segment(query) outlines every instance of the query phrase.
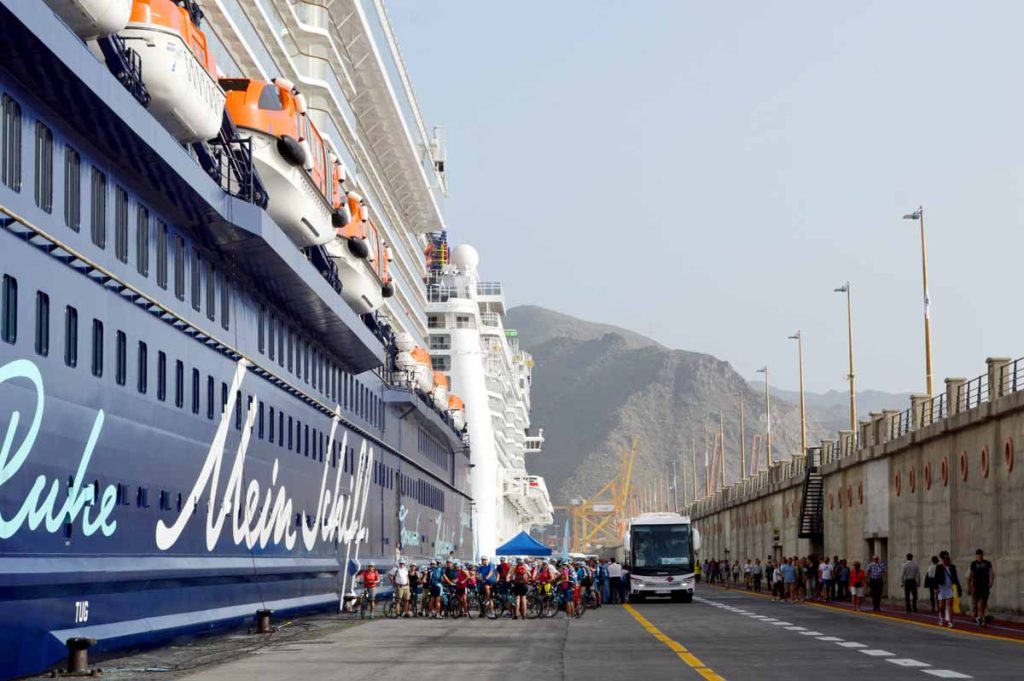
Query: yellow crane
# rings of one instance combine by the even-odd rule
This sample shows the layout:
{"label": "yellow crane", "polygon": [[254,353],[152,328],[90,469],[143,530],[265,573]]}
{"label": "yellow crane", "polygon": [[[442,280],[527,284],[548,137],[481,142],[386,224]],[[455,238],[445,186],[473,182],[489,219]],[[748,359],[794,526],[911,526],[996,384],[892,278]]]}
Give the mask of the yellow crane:
{"label": "yellow crane", "polygon": [[630,515],[629,505],[636,454],[636,441],[632,439],[629,447],[624,449],[619,474],[602,487],[598,492],[588,499],[578,499],[569,507],[572,531],[571,543],[573,552],[588,553],[599,547],[612,546],[620,543],[624,535],[626,521]]}

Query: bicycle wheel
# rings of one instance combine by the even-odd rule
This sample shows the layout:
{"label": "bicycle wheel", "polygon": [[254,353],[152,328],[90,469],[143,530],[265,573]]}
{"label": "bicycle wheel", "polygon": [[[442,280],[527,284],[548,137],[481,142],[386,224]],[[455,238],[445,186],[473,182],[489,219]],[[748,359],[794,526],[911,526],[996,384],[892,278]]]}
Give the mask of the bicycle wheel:
{"label": "bicycle wheel", "polygon": [[584,597],[579,600],[579,601],[574,604],[574,617],[578,619],[584,615],[587,608]]}
{"label": "bicycle wheel", "polygon": [[543,603],[543,616],[547,618],[552,618],[556,616],[561,608],[560,607],[559,599],[553,595],[549,595],[544,598]]}
{"label": "bicycle wheel", "polygon": [[490,602],[488,604],[487,600],[481,597],[481,602],[484,614],[486,615],[487,619],[494,620],[499,616],[498,612],[499,602],[496,597],[492,595]]}
{"label": "bicycle wheel", "polygon": [[535,595],[527,597],[527,606],[526,613],[528,618],[533,619],[540,617],[544,609],[544,605],[543,600],[539,597]]}

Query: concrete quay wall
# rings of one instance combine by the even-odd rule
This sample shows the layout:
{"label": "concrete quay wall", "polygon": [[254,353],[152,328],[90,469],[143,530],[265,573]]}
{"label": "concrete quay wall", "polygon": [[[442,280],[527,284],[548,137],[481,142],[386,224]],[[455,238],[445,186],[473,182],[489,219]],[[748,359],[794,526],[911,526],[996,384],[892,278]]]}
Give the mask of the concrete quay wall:
{"label": "concrete quay wall", "polygon": [[888,565],[887,595],[902,599],[899,571],[906,553],[913,553],[924,571],[931,556],[949,549],[966,590],[967,568],[977,548],[983,548],[995,567],[997,578],[991,601],[992,612],[1015,618],[1024,617],[1024,463],[1018,461],[1024,454],[1024,379],[1024,359],[1014,363],[1001,358],[988,360],[988,373],[972,381],[947,378],[945,394],[933,399],[915,395],[907,412],[880,412],[861,422],[857,433],[844,430],[836,441],[823,441],[819,451],[807,453],[818,458],[823,479],[823,542],[814,544],[798,537],[805,475],[805,455],[778,465],[771,470],[688,506],[702,537],[701,558],[741,560],[815,553],[865,562],[876,552]]}

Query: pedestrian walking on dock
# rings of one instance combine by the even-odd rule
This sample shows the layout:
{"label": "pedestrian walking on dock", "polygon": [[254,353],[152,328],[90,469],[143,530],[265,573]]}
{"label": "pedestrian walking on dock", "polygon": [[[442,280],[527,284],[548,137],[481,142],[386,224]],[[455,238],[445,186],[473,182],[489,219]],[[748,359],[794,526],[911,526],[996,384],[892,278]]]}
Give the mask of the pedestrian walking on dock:
{"label": "pedestrian walking on dock", "polygon": [[607,566],[609,581],[609,603],[621,603],[622,567],[620,563],[613,557]]}
{"label": "pedestrian walking on dock", "polygon": [[874,555],[866,570],[868,579],[868,585],[870,590],[872,601],[872,610],[876,612],[880,611],[881,599],[883,594],[884,580],[886,569],[885,565],[880,560],[880,556]]}
{"label": "pedestrian walking on dock", "polygon": [[988,602],[991,590],[995,580],[995,572],[991,562],[986,559],[983,551],[980,547],[976,552],[976,559],[970,564],[968,582],[968,592],[972,597],[975,623],[982,627],[988,626],[986,619]]}
{"label": "pedestrian walking on dock", "polygon": [[940,562],[938,556],[932,556],[930,562],[931,563],[926,572],[925,581],[925,588],[929,590],[930,607],[933,614],[937,612],[937,585],[935,579],[936,569]]}
{"label": "pedestrian walking on dock", "polygon": [[781,563],[772,569],[772,587],[773,601],[785,600],[785,577],[782,570],[782,563]]}
{"label": "pedestrian walking on dock", "polygon": [[760,593],[762,580],[763,579],[764,569],[759,558],[756,558],[751,568],[751,575],[754,593]]}
{"label": "pedestrian walking on dock", "polygon": [[846,558],[838,561],[838,566],[836,569],[836,594],[837,600],[845,601],[849,600],[850,574],[850,568],[847,563]]}
{"label": "pedestrian walking on dock", "polygon": [[909,553],[906,556],[906,560],[901,569],[901,581],[904,592],[906,613],[917,612],[918,586],[920,582],[920,571],[918,565],[914,559],[913,554]]}
{"label": "pedestrian walking on dock", "polygon": [[410,573],[407,567],[405,560],[400,560],[398,565],[393,569],[389,575],[389,580],[394,588],[395,594],[400,606],[400,615],[408,618],[411,598],[411,588]]}
{"label": "pedestrian walking on dock", "polygon": [[952,564],[949,552],[945,550],[939,553],[940,562],[936,569],[935,579],[938,591],[939,615],[939,626],[953,627],[952,618],[953,600],[957,592],[961,592],[962,590],[958,577],[956,566]]}
{"label": "pedestrian walking on dock", "polygon": [[849,572],[849,581],[851,593],[853,609],[858,612],[861,611],[861,603],[863,598],[865,585],[867,578],[866,571],[862,569],[860,561],[854,561],[852,569]]}

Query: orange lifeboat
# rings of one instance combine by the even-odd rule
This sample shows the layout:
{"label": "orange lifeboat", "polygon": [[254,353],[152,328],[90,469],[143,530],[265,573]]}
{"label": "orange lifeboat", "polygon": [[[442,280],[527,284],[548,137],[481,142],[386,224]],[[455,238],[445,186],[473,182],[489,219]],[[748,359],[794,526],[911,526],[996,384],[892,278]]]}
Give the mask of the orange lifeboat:
{"label": "orange lifeboat", "polygon": [[448,401],[448,409],[454,425],[455,429],[461,431],[465,426],[465,418],[464,403],[461,398],[454,394],[450,394]]}
{"label": "orange lifeboat", "polygon": [[132,7],[132,0],[44,0],[50,8],[59,17],[83,40],[91,40],[110,35],[123,29],[128,22]]}
{"label": "orange lifeboat", "polygon": [[369,218],[369,210],[364,200],[354,192],[348,192],[340,200],[335,211],[343,211],[346,217],[345,224],[336,229],[336,238],[327,245],[326,249],[338,268],[338,273],[342,283],[342,296],[357,313],[366,314],[380,307],[384,299],[393,296],[395,291],[393,280],[387,269],[392,259],[391,251],[381,236],[377,227]]}
{"label": "orange lifeboat", "polygon": [[216,136],[222,125],[225,96],[215,77],[216,67],[205,35],[193,21],[188,11],[171,0],[134,0],[128,24],[119,34],[140,57],[144,82],[152,99],[148,109],[178,141],[186,144],[207,140]]}
{"label": "orange lifeboat", "polygon": [[450,386],[448,376],[442,372],[438,371],[433,371],[433,378],[434,386],[431,395],[435,406],[438,410],[445,411],[448,409],[449,395]]}
{"label": "orange lifeboat", "polygon": [[305,99],[290,82],[279,78],[272,82],[243,78],[221,79],[220,83],[227,94],[227,111],[237,127],[250,135],[257,169],[270,197],[268,213],[300,248],[326,244],[335,238],[335,228],[342,225],[348,216],[334,209],[344,175],[343,168],[328,148],[319,132],[307,115]]}
{"label": "orange lifeboat", "polygon": [[430,393],[433,387],[433,374],[430,356],[428,352],[422,347],[416,346],[411,350],[410,355],[414,363],[413,374],[413,382],[415,386],[424,393]]}

